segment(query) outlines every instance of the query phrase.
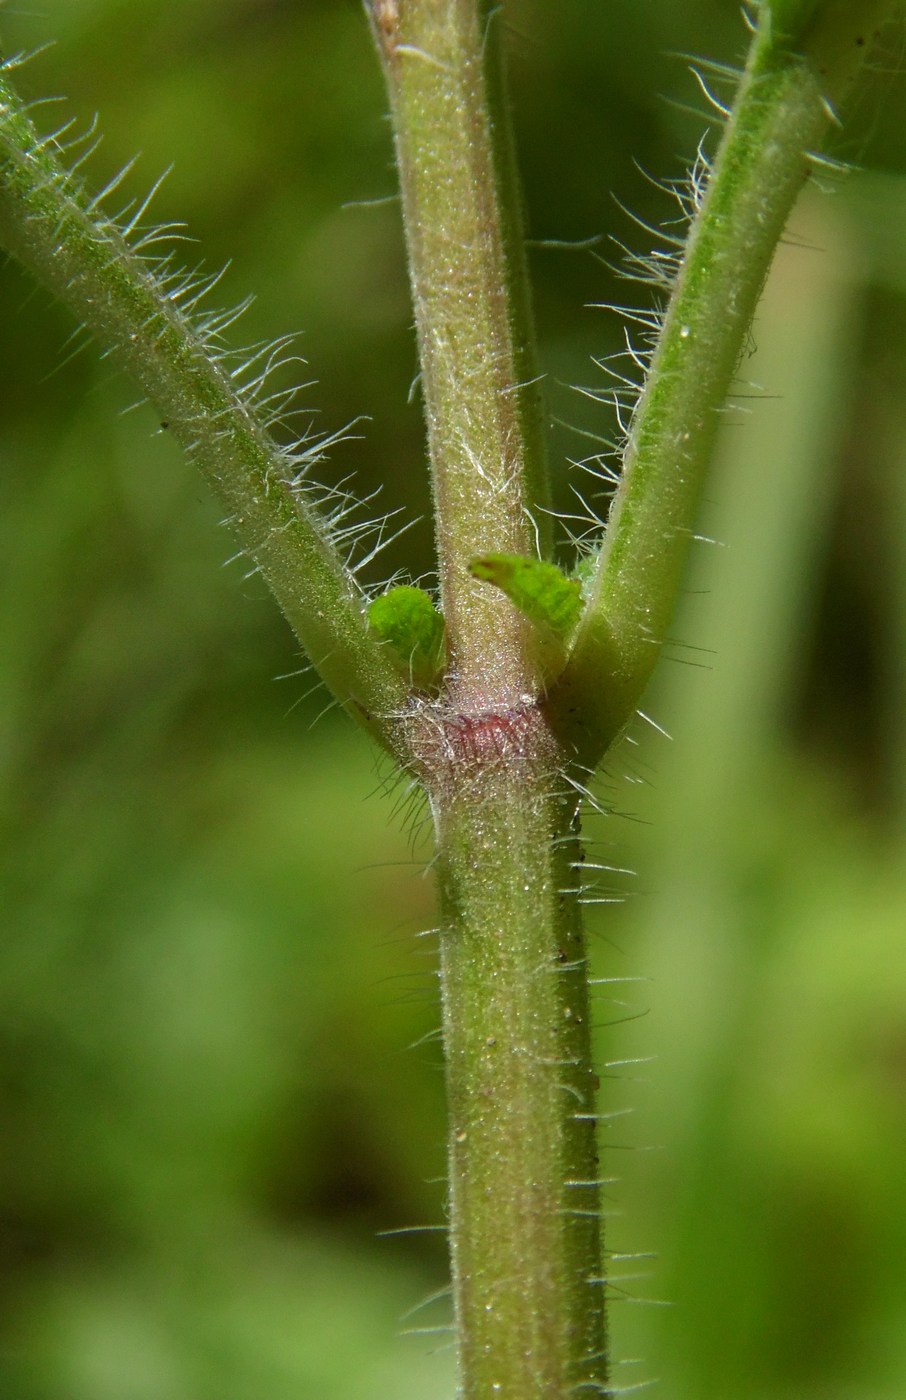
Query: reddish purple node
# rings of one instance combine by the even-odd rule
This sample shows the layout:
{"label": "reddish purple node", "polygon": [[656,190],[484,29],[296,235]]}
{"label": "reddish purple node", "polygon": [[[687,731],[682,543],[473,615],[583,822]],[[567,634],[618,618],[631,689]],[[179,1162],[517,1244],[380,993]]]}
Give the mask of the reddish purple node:
{"label": "reddish purple node", "polygon": [[488,759],[516,756],[525,752],[529,727],[528,718],[528,706],[506,710],[448,716],[444,721],[445,738],[451,756],[473,762],[480,762]]}

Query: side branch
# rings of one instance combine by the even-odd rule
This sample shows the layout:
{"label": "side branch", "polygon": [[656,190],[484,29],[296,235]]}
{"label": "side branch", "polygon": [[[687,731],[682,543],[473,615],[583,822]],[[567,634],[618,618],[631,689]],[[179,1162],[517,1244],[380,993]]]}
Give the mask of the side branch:
{"label": "side branch", "polygon": [[631,720],[664,641],[719,419],[772,257],[791,209],[835,114],[832,105],[841,99],[869,49],[874,29],[892,7],[889,0],[827,0],[817,3],[782,0],[779,7],[763,2],[747,68],[704,196],[693,222],[645,386],[628,431],[621,482],[615,497],[591,587],[588,607],[578,630],[570,660],[549,702],[553,724],[584,765],[594,766]]}
{"label": "side branch", "polygon": [[231,318],[192,314],[208,284],[195,285],[149,254],[158,232],[128,240],[136,220],[124,231],[106,217],[63,163],[55,138],[40,138],[5,73],[0,73],[0,243],[80,318],[141,386],[175,436],[200,467],[244,547],[268,583],[311,661],[337,699],[391,748],[396,730],[388,717],[400,711],[406,700],[406,687],[388,652],[367,629],[363,597],[304,492],[300,477],[318,450],[283,448],[274,441],[250,399],[238,390],[219,334]]}

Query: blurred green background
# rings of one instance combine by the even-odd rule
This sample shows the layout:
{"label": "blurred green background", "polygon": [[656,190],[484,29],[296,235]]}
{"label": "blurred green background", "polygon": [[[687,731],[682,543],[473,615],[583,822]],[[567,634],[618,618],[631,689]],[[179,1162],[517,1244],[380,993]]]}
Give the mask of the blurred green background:
{"label": "blurred green background", "polygon": [[[292,637],[257,580],[245,580],[212,502],[147,409],[93,347],[75,355],[71,321],[12,267],[0,268],[0,656],[3,851],[0,980],[0,1398],[12,1400],[452,1400],[448,1313],[444,1290],[442,1085],[430,929],[433,919],[426,841],[394,815],[374,753],[309,690]],[[618,882],[626,902],[597,909],[592,936],[597,975],[630,979],[598,1007],[604,1109],[635,1109],[607,1128],[609,1243],[616,1257],[612,1325],[621,1385],[656,1375],[664,1400],[895,1400],[906,1388],[906,280],[906,84],[895,38],[837,147],[864,172],[802,201],[769,285],[726,425],[701,529],[723,547],[695,546],[680,616],[646,709],[673,741],[642,722],[601,783],[615,815],[589,823],[596,859],[640,872]],[[381,80],[356,0],[44,0],[0,13],[6,50],[56,43],[20,76],[28,94],[69,99],[37,113],[45,127],[99,112],[104,139],[87,172],[97,187],[141,151],[122,197],[140,194],[171,164],[155,216],[187,221],[186,262],[228,267],[222,298],[258,294],[243,331],[250,340],[300,328],[313,386],[302,395],[326,431],[367,418],[325,470],[417,518],[428,509],[413,338]],[[675,212],[649,177],[679,177],[710,121],[682,53],[736,62],[745,38],[735,2],[516,0],[508,6],[517,130],[532,240],[604,240],[591,249],[535,248],[531,254],[561,502],[589,479],[564,467],[613,430],[608,408],[568,388],[606,384],[589,359],[620,347],[622,324],[593,303],[645,300],[607,265],[648,242],[619,206],[660,224]],[[379,567],[431,570],[431,535],[423,520]]]}

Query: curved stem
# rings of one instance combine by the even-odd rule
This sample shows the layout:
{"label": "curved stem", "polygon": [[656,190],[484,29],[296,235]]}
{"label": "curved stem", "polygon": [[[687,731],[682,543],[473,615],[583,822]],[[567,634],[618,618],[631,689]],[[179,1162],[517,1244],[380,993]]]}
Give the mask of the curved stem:
{"label": "curved stem", "polygon": [[161,270],[103,214],[60,160],[56,140],[40,137],[5,75],[0,75],[0,242],[84,322],[141,385],[168,427],[195,460],[227,512],[228,521],[274,593],[307,654],[335,696],[391,749],[396,743],[393,717],[406,704],[407,688],[388,652],[367,629],[362,595],[329,538],[329,533],[292,479],[310,454],[294,455],[274,442],[248,399],[238,391],[221,345],[216,317],[200,327],[181,305],[198,303],[200,289]]}
{"label": "curved stem", "polygon": [[891,7],[888,0],[784,0],[781,23],[771,24],[775,6],[765,2],[747,67],[705,194],[692,225],[649,372],[628,432],[621,482],[612,507],[587,607],[566,669],[549,701],[553,722],[583,764],[593,767],[630,722],[666,635],[719,419],[775,248],[795,200],[835,114],[831,104],[841,99],[867,53],[873,28]]}

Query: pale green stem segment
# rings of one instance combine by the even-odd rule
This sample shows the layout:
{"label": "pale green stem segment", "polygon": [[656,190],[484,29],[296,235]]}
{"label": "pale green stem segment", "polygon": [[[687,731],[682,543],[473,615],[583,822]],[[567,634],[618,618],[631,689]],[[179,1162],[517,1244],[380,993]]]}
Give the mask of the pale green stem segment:
{"label": "pale green stem segment", "polygon": [[503,595],[470,576],[467,565],[475,555],[497,551],[527,556],[546,549],[548,496],[541,411],[508,118],[503,98],[498,8],[484,0],[366,0],[389,88],[417,329],[433,483],[441,593],[446,626],[450,691],[459,706],[474,710],[513,705],[537,687],[529,650],[523,644],[525,622]]}
{"label": "pale green stem segment", "polygon": [[593,768],[631,719],[665,638],[719,420],[774,251],[795,200],[835,115],[831,104],[840,101],[870,48],[876,27],[893,7],[889,0],[783,0],[777,7],[764,3],[747,67],[701,206],[694,221],[645,386],[629,430],[621,483],[612,507],[586,613],[578,629],[570,661],[549,701],[552,722],[583,764]]}
{"label": "pale green stem segment", "polygon": [[130,248],[121,233],[94,207],[79,181],[63,166],[54,139],[41,139],[5,75],[0,77],[0,243],[70,308],[138,382],[172,432],[199,465],[245,549],[270,586],[306,652],[333,694],[389,747],[395,745],[395,716],[406,704],[407,686],[389,650],[369,631],[364,613],[365,601],[312,508],[288,480],[293,465],[236,390],[227,368],[215,358],[213,349],[154,272],[153,263]]}
{"label": "pale green stem segment", "polygon": [[576,893],[580,878],[580,848],[573,826],[577,797],[558,795],[560,755],[536,706],[519,713],[446,720],[433,769],[442,919],[441,972],[450,1126],[449,1219],[462,1400],[556,1400],[607,1393],[605,1286],[602,1275],[599,1176],[585,948]]}
{"label": "pale green stem segment", "polygon": [[475,558],[517,559],[545,552],[547,491],[524,265],[493,6],[476,0],[370,0],[368,6],[389,86],[418,333],[433,482],[448,664],[444,693],[413,718],[412,746],[434,810],[441,898],[441,977],[449,1107],[449,1224],[462,1400],[566,1400],[581,1393],[604,1395],[607,1382],[594,1100],[584,947],[578,899],[578,843],[570,825],[576,802],[560,795],[562,756],[534,700],[545,680],[531,620],[501,591],[469,573]]}

